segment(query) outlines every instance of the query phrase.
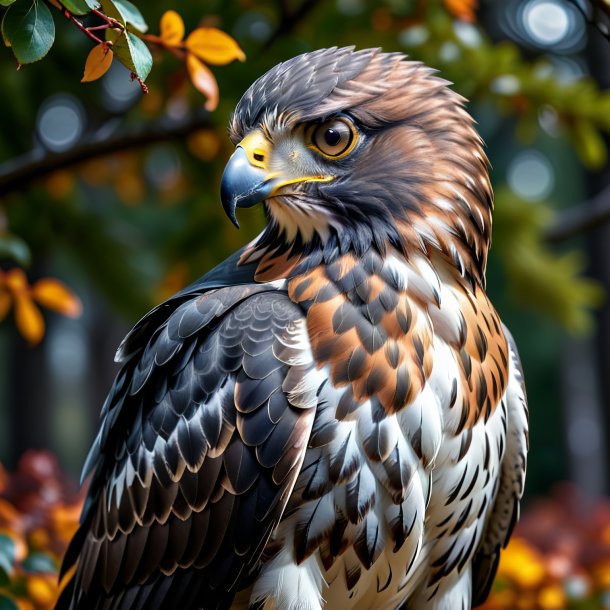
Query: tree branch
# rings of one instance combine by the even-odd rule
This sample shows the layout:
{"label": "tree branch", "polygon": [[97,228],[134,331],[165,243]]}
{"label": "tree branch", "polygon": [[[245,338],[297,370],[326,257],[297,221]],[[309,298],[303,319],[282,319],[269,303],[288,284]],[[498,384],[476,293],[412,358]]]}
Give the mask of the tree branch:
{"label": "tree branch", "polygon": [[261,53],[265,52],[282,36],[289,33],[318,5],[320,0],[303,0],[299,6],[293,10],[288,10],[288,6],[293,3],[282,3],[280,8],[281,18],[277,26],[270,36],[265,42],[261,49]]}
{"label": "tree branch", "polygon": [[544,235],[545,239],[548,243],[559,243],[586,231],[610,221],[610,185],[589,200],[581,203],[557,215],[555,222],[546,230]]}
{"label": "tree branch", "polygon": [[26,188],[32,181],[46,176],[58,170],[65,169],[91,159],[122,151],[130,150],[169,140],[182,138],[197,130],[211,126],[208,113],[201,111],[179,120],[172,120],[165,118],[140,126],[136,129],[126,130],[112,137],[94,137],[63,152],[53,153],[40,149],[36,149],[25,155],[0,164],[0,196],[12,191]]}

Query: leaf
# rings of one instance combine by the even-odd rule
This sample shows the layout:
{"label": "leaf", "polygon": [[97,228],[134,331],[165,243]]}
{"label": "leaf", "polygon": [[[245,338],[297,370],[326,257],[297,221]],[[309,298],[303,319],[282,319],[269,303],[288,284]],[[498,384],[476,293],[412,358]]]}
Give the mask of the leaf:
{"label": "leaf", "polygon": [[23,270],[19,268],[14,268],[5,273],[5,284],[14,295],[27,292],[28,288],[28,282],[25,274]]}
{"label": "leaf", "polygon": [[0,235],[0,260],[11,260],[24,267],[29,267],[31,260],[31,253],[29,248],[25,242],[20,238],[11,234]]}
{"label": "leaf", "polygon": [[160,37],[167,45],[175,46],[181,43],[183,39],[185,31],[184,23],[182,18],[176,11],[168,10],[162,15],[160,23]]}
{"label": "leaf", "polygon": [[442,0],[447,10],[455,17],[462,20],[472,22],[476,21],[476,14],[475,12],[478,4],[477,0]]}
{"label": "leaf", "polygon": [[10,295],[5,288],[0,288],[0,322],[4,320],[10,309],[11,302],[12,300]]}
{"label": "leaf", "polygon": [[18,329],[21,334],[30,344],[34,345],[40,342],[44,336],[45,328],[44,320],[40,311],[27,294],[19,294],[15,296],[15,321]]}
{"label": "leaf", "polygon": [[0,6],[8,6],[14,3],[16,1],[14,0],[0,0]]}
{"label": "leaf", "polygon": [[590,169],[595,169],[600,168],[605,165],[607,158],[607,151],[605,143],[599,131],[588,121],[582,120],[575,124],[572,134],[576,151],[584,165]]}
{"label": "leaf", "polygon": [[0,569],[10,576],[13,570],[14,563],[16,558],[16,549],[15,542],[8,536],[4,534],[0,534]]}
{"label": "leaf", "polygon": [[90,82],[98,79],[105,74],[112,64],[113,58],[113,53],[108,44],[100,43],[91,49],[86,61],[83,76],[80,82]]}
{"label": "leaf", "polygon": [[56,573],[57,567],[53,558],[48,554],[40,552],[32,552],[21,564],[24,569],[30,572],[51,573]]}
{"label": "leaf", "polygon": [[207,110],[212,111],[217,107],[219,98],[218,86],[215,78],[209,69],[196,57],[189,53],[186,59],[187,69],[192,82],[196,89],[202,93],[207,99],[205,106]]}
{"label": "leaf", "polygon": [[55,25],[49,9],[46,4],[37,0],[17,0],[7,9],[2,22],[2,34],[6,43],[10,44],[17,59],[21,64],[31,63],[39,60],[47,54],[53,44],[55,36]]}
{"label": "leaf", "polygon": [[245,54],[233,38],[227,34],[215,28],[198,28],[191,33],[186,39],[185,44],[189,51],[203,61],[209,64],[216,65],[224,65],[229,63],[234,60],[245,61]]}
{"label": "leaf", "polygon": [[0,593],[0,610],[19,610],[19,608],[15,602],[10,598]]}
{"label": "leaf", "polygon": [[61,2],[68,11],[73,14],[78,15],[83,15],[89,13],[93,7],[89,6],[88,2],[85,0],[63,0]]}
{"label": "leaf", "polygon": [[152,67],[152,56],[148,48],[144,42],[136,36],[130,32],[121,33],[113,29],[108,29],[106,32],[106,37],[108,41],[113,42],[113,51],[117,58],[130,70],[144,81],[148,75]]}
{"label": "leaf", "polygon": [[552,220],[553,209],[545,203],[532,204],[519,198],[506,188],[496,189],[494,256],[499,256],[507,275],[509,291],[521,306],[536,310],[552,318],[574,333],[581,333],[590,329],[593,323],[592,310],[600,306],[604,298],[603,288],[598,282],[582,276],[585,266],[578,250],[559,253],[552,250],[544,240],[543,232]]}
{"label": "leaf", "polygon": [[141,33],[147,32],[148,27],[139,9],[127,0],[100,0],[103,10],[106,15],[115,19],[124,25],[130,25]]}
{"label": "leaf", "polygon": [[78,297],[73,293],[61,282],[52,278],[43,278],[35,283],[31,289],[31,295],[38,303],[49,309],[70,317],[79,317],[82,311],[82,305]]}

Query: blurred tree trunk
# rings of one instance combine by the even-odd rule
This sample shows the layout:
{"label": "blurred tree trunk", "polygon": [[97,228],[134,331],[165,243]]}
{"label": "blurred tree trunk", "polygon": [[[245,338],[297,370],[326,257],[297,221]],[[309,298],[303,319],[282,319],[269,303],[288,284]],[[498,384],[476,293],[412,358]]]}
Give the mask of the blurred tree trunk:
{"label": "blurred tree trunk", "polygon": [[10,339],[9,380],[8,403],[11,407],[9,411],[10,447],[7,466],[13,468],[20,456],[27,448],[41,449],[51,447],[52,413],[52,393],[50,389],[50,373],[46,363],[44,343],[33,348],[27,345],[24,339],[15,332]]}
{"label": "blurred tree trunk", "polygon": [[[594,338],[597,357],[602,406],[601,415],[605,439],[610,439],[610,298],[597,313],[598,331]],[[606,223],[593,229],[585,238],[589,257],[591,274],[605,286],[610,286],[610,224]],[[587,53],[590,72],[599,85],[601,89],[610,89],[610,42],[596,30],[590,27]],[[610,185],[610,165],[597,172],[590,172],[588,176],[588,184],[589,196],[593,196]],[[610,464],[610,443],[605,443],[605,464]],[[610,481],[606,480],[605,492],[610,494]],[[610,139],[605,135],[606,143],[610,150]]]}

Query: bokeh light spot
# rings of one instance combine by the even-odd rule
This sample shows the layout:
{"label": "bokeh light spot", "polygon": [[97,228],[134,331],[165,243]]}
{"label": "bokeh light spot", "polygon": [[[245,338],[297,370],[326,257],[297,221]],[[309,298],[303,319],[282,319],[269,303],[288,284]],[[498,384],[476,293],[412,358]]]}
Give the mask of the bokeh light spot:
{"label": "bokeh light spot", "polygon": [[554,173],[550,163],[544,155],[536,151],[531,150],[522,152],[515,157],[508,168],[507,176],[507,180],[510,187],[518,196],[531,201],[539,201],[548,197],[554,187],[555,179]]}
{"label": "bokeh light spot", "polygon": [[527,32],[535,42],[544,45],[551,45],[556,44],[562,40],[568,33],[570,28],[570,20],[569,15],[563,6],[556,2],[549,0],[543,0],[535,2],[530,2],[525,8],[523,14],[524,24]]}
{"label": "bokeh light spot", "polygon": [[64,94],[50,97],[42,106],[37,117],[37,127],[38,135],[44,147],[54,152],[61,152],[68,149],[76,143],[80,137],[84,128],[85,115],[82,105],[75,97]]}

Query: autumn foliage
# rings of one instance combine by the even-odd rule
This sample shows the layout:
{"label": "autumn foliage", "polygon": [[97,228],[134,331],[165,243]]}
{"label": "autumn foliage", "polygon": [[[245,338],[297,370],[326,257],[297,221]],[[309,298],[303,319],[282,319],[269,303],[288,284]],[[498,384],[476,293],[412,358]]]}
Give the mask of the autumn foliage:
{"label": "autumn foliage", "polygon": [[79,298],[74,294],[59,280],[52,278],[43,278],[30,285],[24,271],[18,267],[5,272],[0,269],[0,322],[6,317],[12,307],[14,311],[14,315],[16,326],[22,336],[31,344],[36,344],[43,338],[45,330],[45,323],[39,305],[66,316],[73,317],[80,316],[82,308]]}
{"label": "autumn foliage", "polygon": [[502,554],[498,573],[489,599],[481,610],[610,610],[610,500],[606,499],[595,502],[584,497],[573,484],[564,484],[557,487],[550,497],[538,500],[524,512],[507,549]]}
{"label": "autumn foliage", "polygon": [[16,472],[10,477],[0,465],[0,610],[52,610],[59,592],[57,574],[63,553],[77,526],[84,494],[77,492],[76,484],[62,474],[56,459],[50,453],[29,451],[21,458]]}
{"label": "autumn foliage", "polygon": [[[586,500],[571,484],[557,487],[551,498],[541,500],[526,510],[507,549],[502,554],[498,574],[488,601],[482,606],[482,610],[602,610],[610,608],[610,500],[594,502]],[[59,592],[57,574],[63,553],[77,527],[84,494],[77,491],[75,482],[62,474],[54,456],[47,452],[28,451],[22,458],[15,473],[10,476],[0,467],[0,610],[51,610]]]}

